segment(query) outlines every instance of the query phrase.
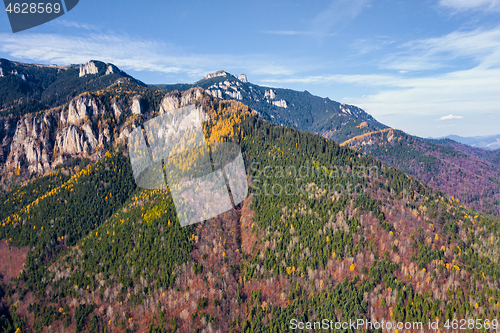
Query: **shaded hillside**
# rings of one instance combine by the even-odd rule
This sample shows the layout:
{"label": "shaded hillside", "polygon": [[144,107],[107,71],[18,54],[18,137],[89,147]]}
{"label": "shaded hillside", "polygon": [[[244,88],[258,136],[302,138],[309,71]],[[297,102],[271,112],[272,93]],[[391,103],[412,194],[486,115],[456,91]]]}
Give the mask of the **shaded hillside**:
{"label": "shaded hillside", "polygon": [[14,62],[4,59],[0,59],[0,116],[14,115],[18,116],[58,106],[68,102],[72,98],[84,92],[101,90],[120,79],[143,85],[140,81],[134,79],[113,65],[97,61],[91,61],[84,65],[73,65],[64,67],[39,65]]}
{"label": "shaded hillside", "polygon": [[[31,180],[2,195],[0,239],[13,247],[30,246],[23,272],[2,289],[5,316],[0,323],[6,332],[52,332],[287,332],[293,319],[305,322],[327,318],[337,322],[360,319],[426,322],[437,317],[443,325],[452,318],[498,318],[500,314],[499,266],[500,222],[497,218],[482,214],[371,157],[317,135],[269,123],[238,102],[217,100],[197,89],[181,93],[167,93],[138,86],[112,86],[101,91],[81,95],[92,107],[85,109],[88,117],[74,123],[56,122],[48,139],[73,128],[88,145],[92,142],[87,135],[86,124],[96,133],[109,133],[109,138],[91,150],[65,151],[64,162],[56,166],[51,162],[47,175],[33,174]],[[181,228],[169,191],[136,189],[128,159],[125,132],[156,116],[186,104],[195,104],[210,116],[203,127],[208,143],[231,141],[240,145],[248,174],[249,194],[243,203],[233,210],[205,222]],[[68,119],[70,106],[62,106],[59,111],[50,110],[36,116],[43,120],[54,112],[59,112],[54,119]],[[19,169],[19,177],[26,175],[29,165]],[[122,113],[116,118],[114,102]]]}
{"label": "shaded hillside", "polygon": [[350,139],[342,144],[356,149],[365,154],[371,155],[419,179],[428,185],[438,189],[485,213],[500,215],[500,164],[496,163],[495,153],[449,141],[440,140],[431,142],[411,136],[401,131],[389,129],[363,135]]}
{"label": "shaded hillside", "polygon": [[246,77],[238,78],[224,71],[218,71],[193,84],[156,85],[155,87],[168,91],[184,91],[196,87],[200,87],[206,90],[212,97],[228,100],[237,100],[257,111],[262,118],[278,125],[283,125],[310,132],[317,133],[341,143],[353,136],[387,127],[377,121],[370,115],[356,106],[343,104],[324,98],[312,95],[306,91],[302,92],[286,89],[265,87],[247,82]]}
{"label": "shaded hillside", "polygon": [[500,165],[500,149],[494,150],[488,150],[480,148],[474,147],[464,144],[448,139],[442,139],[438,140],[426,139],[428,141],[445,146],[449,146],[456,150],[487,160],[495,164]]}

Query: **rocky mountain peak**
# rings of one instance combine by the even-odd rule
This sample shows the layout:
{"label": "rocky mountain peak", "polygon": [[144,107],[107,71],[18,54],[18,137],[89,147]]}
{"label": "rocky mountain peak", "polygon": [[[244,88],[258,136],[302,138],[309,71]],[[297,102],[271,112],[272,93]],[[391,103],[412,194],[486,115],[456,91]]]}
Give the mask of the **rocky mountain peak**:
{"label": "rocky mountain peak", "polygon": [[82,65],[80,66],[80,70],[79,77],[81,77],[90,74],[97,74],[99,70],[95,62],[94,61],[90,61],[84,65]]}
{"label": "rocky mountain peak", "polygon": [[214,73],[209,74],[204,77],[204,79],[208,79],[216,77],[222,77],[231,76],[231,75],[223,70],[220,70]]}
{"label": "rocky mountain peak", "polygon": [[245,74],[241,74],[238,78],[241,82],[246,83],[248,82],[247,77]]}
{"label": "rocky mountain peak", "polygon": [[105,71],[104,75],[119,74],[123,73],[122,72],[122,71],[118,69],[115,65],[107,63],[105,63],[98,61],[92,60],[84,64],[80,65],[79,72],[79,77],[82,77],[86,75],[96,75],[100,72],[105,70]]}

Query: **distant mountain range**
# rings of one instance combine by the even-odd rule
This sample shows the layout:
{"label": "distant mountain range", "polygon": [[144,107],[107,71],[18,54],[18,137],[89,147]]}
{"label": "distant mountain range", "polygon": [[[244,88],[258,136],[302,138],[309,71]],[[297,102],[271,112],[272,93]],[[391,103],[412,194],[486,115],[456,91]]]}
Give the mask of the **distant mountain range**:
{"label": "distant mountain range", "polygon": [[484,136],[464,137],[456,135],[449,135],[445,137],[437,138],[440,139],[448,139],[467,145],[474,147],[492,150],[500,149],[500,134],[496,134],[498,135]]}

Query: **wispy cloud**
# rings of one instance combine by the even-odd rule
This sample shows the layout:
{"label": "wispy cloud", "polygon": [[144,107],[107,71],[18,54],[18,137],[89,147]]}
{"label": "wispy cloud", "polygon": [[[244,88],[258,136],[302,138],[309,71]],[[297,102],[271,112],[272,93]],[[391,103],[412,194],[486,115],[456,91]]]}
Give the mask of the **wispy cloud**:
{"label": "wispy cloud", "polygon": [[439,120],[441,121],[448,120],[462,119],[463,118],[462,116],[458,116],[450,114],[451,115],[445,116],[444,116],[438,119]]}
{"label": "wispy cloud", "polygon": [[386,115],[394,113],[409,115],[433,115],[441,113],[444,109],[455,113],[472,115],[479,110],[499,113],[498,105],[500,105],[500,69],[489,69],[473,68],[467,70],[457,71],[444,74],[419,77],[384,76],[342,77],[340,82],[350,82],[360,85],[379,86],[380,92],[360,98],[352,98],[349,102],[360,106],[375,115]]}
{"label": "wispy cloud", "polygon": [[305,30],[267,30],[259,31],[259,33],[264,34],[283,36],[309,36],[318,38],[320,40],[325,37],[332,37],[338,35],[338,31],[347,26],[349,22],[360,14],[364,8],[368,6],[371,0],[331,0],[328,6],[322,10],[314,17],[310,21]]}
{"label": "wispy cloud", "polygon": [[400,87],[406,84],[405,83],[404,79],[389,75],[378,75],[374,74],[360,75],[319,75],[299,77],[278,78],[264,79],[263,82],[274,83],[296,83],[315,84],[338,83],[345,83],[376,87],[382,86],[395,87]]}
{"label": "wispy cloud", "polygon": [[337,35],[334,33],[324,33],[313,31],[303,31],[283,30],[277,30],[275,31],[259,31],[259,33],[266,34],[276,35],[289,36],[316,36],[329,37]]}
{"label": "wispy cloud", "polygon": [[72,28],[81,29],[91,31],[100,31],[100,28],[94,25],[90,24],[81,23],[73,21],[63,20],[64,19],[60,19],[52,21],[51,20],[50,24],[60,25],[65,27]]}
{"label": "wispy cloud", "polygon": [[381,37],[376,37],[372,39],[357,39],[352,42],[351,46],[358,51],[360,55],[374,52],[375,51],[381,50],[391,44],[395,43],[395,41],[389,38],[383,36]]}
{"label": "wispy cloud", "polygon": [[388,69],[415,71],[432,70],[439,68],[450,67],[449,62],[456,59],[468,59],[475,62],[482,67],[495,67],[500,65],[500,27],[488,30],[477,29],[472,31],[457,31],[440,37],[416,40],[405,43],[398,47],[399,51],[389,56],[383,60],[381,66]]}
{"label": "wispy cloud", "polygon": [[282,75],[289,76],[295,73],[292,68],[297,67],[292,64],[287,66],[283,61],[278,61],[265,55],[253,54],[237,56],[229,54],[208,54],[190,53],[175,45],[152,40],[132,38],[126,35],[114,35],[99,33],[92,33],[82,36],[30,33],[13,35],[8,33],[0,33],[0,52],[7,54],[16,59],[23,59],[37,62],[63,65],[77,63],[83,63],[93,59],[110,62],[126,70],[145,71],[151,71],[169,74],[179,73],[194,78],[200,78],[208,73],[221,69],[240,71],[244,68],[247,74],[262,75]]}
{"label": "wispy cloud", "polygon": [[[494,115],[500,115],[500,27],[489,30],[479,30],[455,32],[441,37],[411,41],[400,46],[398,53],[381,60],[381,67],[386,66],[389,58],[400,62],[393,68],[399,71],[381,74],[347,75],[331,74],[301,76],[293,75],[288,77],[267,79],[267,81],[278,84],[289,83],[336,85],[353,85],[368,88],[377,92],[361,97],[352,97],[342,100],[347,103],[358,105],[382,121],[393,122],[396,117],[401,125],[411,119],[435,119],[443,114],[443,110],[451,114],[442,118],[443,120],[454,120],[463,118],[476,119],[478,111],[489,112]],[[443,67],[454,57],[469,59],[458,68],[452,68],[447,72],[443,68],[439,71],[425,71],[413,72],[410,70],[421,69],[416,65],[435,64],[435,67]],[[428,123],[422,122],[422,128],[429,127]]]}
{"label": "wispy cloud", "polygon": [[458,11],[473,10],[497,11],[500,11],[500,0],[440,0],[439,4],[442,6],[453,9]]}
{"label": "wispy cloud", "polygon": [[311,30],[320,35],[335,32],[341,28],[346,26],[348,22],[358,16],[369,4],[372,0],[334,0],[330,2],[329,6],[317,15],[312,21],[312,28]]}
{"label": "wispy cloud", "polygon": [[439,129],[447,128],[451,128],[457,126],[454,124],[448,124],[446,125],[442,125],[435,127]]}

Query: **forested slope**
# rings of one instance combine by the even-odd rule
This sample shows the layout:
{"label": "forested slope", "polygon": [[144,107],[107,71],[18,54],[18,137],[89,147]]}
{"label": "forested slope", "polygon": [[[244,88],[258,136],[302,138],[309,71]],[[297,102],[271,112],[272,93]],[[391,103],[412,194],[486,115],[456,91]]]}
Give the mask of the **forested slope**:
{"label": "forested slope", "polygon": [[489,214],[500,215],[500,166],[497,162],[497,158],[494,151],[488,151],[459,144],[449,140],[424,140],[407,134],[399,130],[387,129],[352,138],[342,144],[356,149],[364,154],[373,156],[413,176],[428,185],[442,191],[468,205]]}
{"label": "forested slope", "polygon": [[[216,100],[199,90],[169,94],[154,89],[130,85],[126,87],[115,85],[85,96],[105,111],[81,121],[103,127],[114,102],[125,110],[120,117],[108,116],[109,141],[97,146],[102,155],[75,154],[45,175],[35,175],[0,198],[0,241],[29,251],[23,272],[2,286],[2,317],[0,327],[5,332],[145,332],[289,332],[293,319],[304,322],[326,319],[340,322],[358,319],[424,322],[439,317],[442,329],[447,320],[476,318],[492,320],[500,316],[499,219],[465,207],[462,203],[371,157],[320,136],[265,122],[241,102]],[[210,116],[203,128],[208,143],[232,141],[241,147],[248,177],[249,193],[245,201],[233,210],[205,222],[181,228],[169,191],[136,188],[127,154],[127,140],[119,140],[123,132],[174,108],[188,104],[199,106]],[[129,108],[138,94],[142,98],[140,114],[134,114]]]}

